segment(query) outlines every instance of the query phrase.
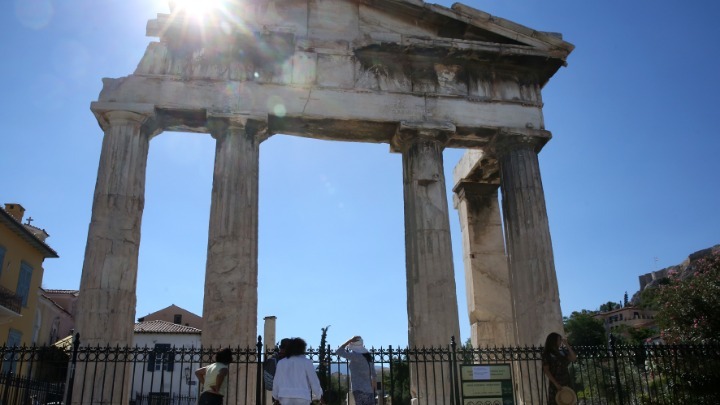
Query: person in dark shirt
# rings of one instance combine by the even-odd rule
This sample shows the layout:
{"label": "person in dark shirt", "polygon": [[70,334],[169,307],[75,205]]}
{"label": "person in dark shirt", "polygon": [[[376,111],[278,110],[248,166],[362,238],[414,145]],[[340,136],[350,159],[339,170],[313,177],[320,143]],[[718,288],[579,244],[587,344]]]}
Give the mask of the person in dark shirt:
{"label": "person in dark shirt", "polygon": [[575,361],[577,357],[567,340],[557,333],[553,332],[547,336],[542,356],[543,371],[549,381],[548,394],[548,405],[556,405],[555,397],[558,391],[564,387],[569,387],[571,384],[571,380],[568,367],[571,362]]}

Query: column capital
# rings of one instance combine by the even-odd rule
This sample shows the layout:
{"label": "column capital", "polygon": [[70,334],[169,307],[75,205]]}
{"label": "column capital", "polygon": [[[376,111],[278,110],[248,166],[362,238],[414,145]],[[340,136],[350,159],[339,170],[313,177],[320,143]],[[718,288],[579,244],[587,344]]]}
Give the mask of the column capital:
{"label": "column capital", "polygon": [[456,127],[452,122],[446,121],[401,121],[398,125],[396,132],[392,139],[390,144],[392,152],[402,152],[406,150],[414,143],[420,141],[431,141],[438,142],[444,147],[452,134],[456,132]]}
{"label": "column capital", "polygon": [[152,138],[163,130],[159,127],[154,104],[132,103],[96,102],[91,102],[91,109],[103,131],[115,125],[139,125],[142,133]]}
{"label": "column capital", "polygon": [[468,181],[460,181],[453,189],[454,194],[453,201],[454,208],[458,209],[458,204],[463,201],[473,202],[477,202],[491,198],[497,198],[497,192],[499,188],[499,183],[484,183]]}
{"label": "column capital", "polygon": [[260,143],[268,138],[268,126],[267,119],[263,117],[232,113],[207,112],[207,127],[212,137],[216,139],[223,133],[231,129],[243,129],[249,134],[258,138],[258,143]]}
{"label": "column capital", "polygon": [[492,147],[496,155],[500,157],[512,151],[524,149],[534,150],[537,154],[551,138],[551,132],[544,130],[527,129],[522,131],[514,130],[501,129],[498,133],[493,143]]}
{"label": "column capital", "polygon": [[453,188],[453,192],[460,198],[464,198],[476,196],[481,197],[485,197],[490,196],[496,194],[500,186],[499,183],[494,184],[492,183],[483,183],[466,181],[462,181]]}

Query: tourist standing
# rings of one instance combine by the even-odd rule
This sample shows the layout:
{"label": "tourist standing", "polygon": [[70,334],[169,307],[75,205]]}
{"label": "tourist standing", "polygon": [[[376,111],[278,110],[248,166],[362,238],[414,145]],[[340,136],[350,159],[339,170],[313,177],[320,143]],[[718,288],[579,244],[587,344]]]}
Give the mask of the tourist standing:
{"label": "tourist standing", "polygon": [[231,348],[225,348],[216,353],[215,358],[215,363],[209,365],[196,370],[195,373],[203,388],[198,401],[198,405],[222,405],[223,400],[227,393],[228,367],[233,360]]}
{"label": "tourist standing", "polygon": [[553,332],[547,336],[542,356],[543,371],[549,381],[548,394],[548,405],[556,405],[556,393],[564,387],[570,387],[571,380],[568,367],[571,362],[575,361],[577,357],[567,340],[563,338],[560,334]]}
{"label": "tourist standing", "polygon": [[311,360],[306,357],[307,344],[302,338],[292,338],[288,344],[286,350],[286,357],[278,362],[274,376],[272,393],[273,399],[278,401],[282,405],[308,405],[314,400],[320,400],[323,393],[318,376]]}
{"label": "tourist standing", "polygon": [[349,364],[351,388],[356,405],[375,405],[376,371],[374,367],[372,356],[364,346],[363,339],[359,336],[354,336],[344,343],[336,350],[336,354],[347,359]]}
{"label": "tourist standing", "polygon": [[290,343],[290,339],[284,337],[280,342],[279,348],[277,353],[269,357],[263,364],[263,377],[265,385],[265,389],[272,392],[273,386],[274,378],[276,371],[277,363],[282,359],[286,357],[286,353],[288,344]]}

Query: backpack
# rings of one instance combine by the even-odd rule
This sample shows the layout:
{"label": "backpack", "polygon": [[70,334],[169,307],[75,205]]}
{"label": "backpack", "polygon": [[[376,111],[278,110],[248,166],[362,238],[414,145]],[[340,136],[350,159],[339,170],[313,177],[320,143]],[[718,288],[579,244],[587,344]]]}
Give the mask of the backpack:
{"label": "backpack", "polygon": [[271,391],[273,388],[274,375],[275,375],[277,363],[277,359],[274,355],[264,361],[263,366],[263,377],[265,388],[266,390]]}

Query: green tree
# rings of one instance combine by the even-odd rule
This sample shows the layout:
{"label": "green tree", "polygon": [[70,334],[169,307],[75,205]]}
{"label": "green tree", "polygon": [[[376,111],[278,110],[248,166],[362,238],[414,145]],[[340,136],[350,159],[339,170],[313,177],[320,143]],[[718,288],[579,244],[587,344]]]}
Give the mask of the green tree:
{"label": "green tree", "polygon": [[409,363],[406,356],[402,358],[395,358],[391,360],[393,372],[393,379],[390,378],[390,373],[385,374],[383,377],[383,385],[386,394],[390,396],[393,404],[408,405],[411,403],[410,381],[410,370]]}
{"label": "green tree", "polygon": [[569,318],[564,318],[564,329],[571,344],[575,346],[589,346],[604,345],[606,342],[605,330],[602,321],[593,317],[593,312],[585,310],[580,312],[574,311]]}
{"label": "green tree", "polygon": [[720,343],[720,251],[690,263],[688,270],[684,274],[693,274],[684,278],[679,273],[670,273],[668,284],[658,287],[657,296],[658,301],[663,303],[656,317],[659,326],[664,340],[669,343]]}
{"label": "green tree", "polygon": [[615,302],[609,301],[607,303],[600,305],[599,310],[601,312],[607,312],[621,308],[621,305]]}
{"label": "green tree", "polygon": [[331,362],[330,353],[327,346],[327,332],[330,326],[330,324],[324,328],[321,328],[321,337],[319,347],[319,353],[318,358],[319,364],[317,368],[317,372],[323,391],[327,391],[330,375],[330,366]]}
{"label": "green tree", "polygon": [[657,331],[649,328],[641,328],[637,329],[625,324],[623,324],[611,327],[611,333],[618,339],[617,344],[628,345],[635,345],[644,343],[646,339],[657,334]]}
{"label": "green tree", "polygon": [[670,281],[667,277],[662,279],[658,280],[651,286],[646,287],[639,293],[638,300],[635,306],[636,306],[642,309],[649,310],[657,311],[661,309],[662,303],[659,299],[658,295],[659,287],[670,283]]}
{"label": "green tree", "polygon": [[629,303],[628,295],[627,291],[625,291],[623,299],[623,307],[628,307]]}

